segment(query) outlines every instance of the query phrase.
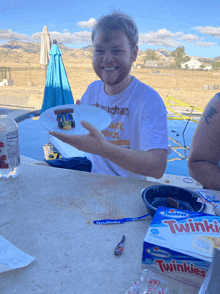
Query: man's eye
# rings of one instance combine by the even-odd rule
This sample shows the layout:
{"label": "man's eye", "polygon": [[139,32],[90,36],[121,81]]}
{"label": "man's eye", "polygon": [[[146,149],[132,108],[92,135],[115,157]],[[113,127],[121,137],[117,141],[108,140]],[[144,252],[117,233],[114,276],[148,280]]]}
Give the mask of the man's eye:
{"label": "man's eye", "polygon": [[122,52],[122,50],[115,50],[112,52],[118,53]]}
{"label": "man's eye", "polygon": [[105,51],[101,50],[95,50],[96,53],[103,53]]}

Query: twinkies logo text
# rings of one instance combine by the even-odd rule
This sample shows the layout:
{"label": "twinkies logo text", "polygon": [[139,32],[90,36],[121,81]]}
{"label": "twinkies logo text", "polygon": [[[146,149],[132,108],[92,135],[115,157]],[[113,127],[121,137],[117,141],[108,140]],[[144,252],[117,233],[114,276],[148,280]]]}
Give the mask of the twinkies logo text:
{"label": "twinkies logo text", "polygon": [[176,218],[180,218],[187,217],[190,215],[184,212],[181,212],[174,210],[176,209],[171,209],[169,210],[161,211],[160,214],[167,217]]}
{"label": "twinkies logo text", "polygon": [[167,252],[163,250],[159,249],[161,248],[155,247],[154,248],[150,248],[146,250],[149,254],[154,256],[161,257],[170,257],[171,255]]}

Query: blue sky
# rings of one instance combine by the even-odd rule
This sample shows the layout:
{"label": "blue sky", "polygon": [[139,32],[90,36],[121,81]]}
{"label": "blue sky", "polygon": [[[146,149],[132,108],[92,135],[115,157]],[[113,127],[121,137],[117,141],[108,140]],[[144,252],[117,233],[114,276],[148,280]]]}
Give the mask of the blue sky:
{"label": "blue sky", "polygon": [[162,48],[171,51],[175,50],[179,46],[184,46],[186,54],[193,56],[214,58],[220,55],[220,0],[140,0],[136,1],[126,0],[113,0],[108,4],[102,0],[38,0],[0,0],[0,44],[4,44],[11,40],[40,42],[40,38],[44,25],[47,25],[52,40],[55,39],[66,46],[74,48],[80,48],[91,44],[91,36],[92,26],[99,17],[110,12],[114,9],[119,10],[132,16],[136,22],[139,32],[139,49],[143,50],[148,49],[157,49]]}

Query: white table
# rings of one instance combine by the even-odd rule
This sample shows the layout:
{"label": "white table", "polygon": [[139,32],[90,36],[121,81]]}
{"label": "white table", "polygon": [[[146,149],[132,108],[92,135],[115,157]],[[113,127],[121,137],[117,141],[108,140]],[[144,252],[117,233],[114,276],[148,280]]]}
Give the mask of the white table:
{"label": "white table", "polygon": [[[141,190],[155,183],[139,180],[130,179],[48,167],[22,164],[20,174],[16,179],[0,180],[0,206],[1,210],[0,225],[0,235],[26,253],[37,258],[31,264],[25,267],[0,274],[0,294],[7,294],[17,293],[22,294],[37,293],[56,294],[60,293],[71,294],[116,294],[125,293],[132,283],[139,280],[142,272],[141,262],[143,241],[152,218],[148,217],[139,221],[116,225],[94,225],[92,221],[110,218],[136,217],[146,214],[147,210],[141,196]],[[124,234],[126,238],[124,251],[121,256],[114,256],[114,249]],[[194,293],[187,289],[187,293]]]}
{"label": "white table", "polygon": [[[151,184],[144,181],[140,181],[62,169],[24,164],[21,168],[21,173],[16,179],[0,180],[1,191],[0,204],[1,209],[0,226],[0,235],[17,247],[37,259],[26,267],[0,274],[0,294],[23,293],[63,293],[67,294],[124,293],[134,281],[139,279],[142,270],[141,266],[142,248],[144,238],[151,220],[150,217],[137,222],[114,225],[101,226],[93,224],[93,220],[140,216],[147,213],[146,207],[141,197],[141,190]],[[123,254],[119,257],[114,256],[114,250],[117,244],[125,234],[126,242]]]}

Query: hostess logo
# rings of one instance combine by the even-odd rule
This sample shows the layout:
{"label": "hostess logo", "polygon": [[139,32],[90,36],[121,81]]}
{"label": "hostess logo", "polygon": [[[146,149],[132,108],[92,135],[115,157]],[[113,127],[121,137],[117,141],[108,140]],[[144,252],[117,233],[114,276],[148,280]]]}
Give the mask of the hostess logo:
{"label": "hostess logo", "polygon": [[176,211],[175,209],[171,209],[169,210],[161,211],[160,213],[161,215],[173,218],[179,218],[188,217],[189,215],[188,213]]}
{"label": "hostess logo", "polygon": [[151,233],[154,234],[159,234],[159,230],[155,229],[151,229]]}
{"label": "hostess logo", "polygon": [[149,254],[154,256],[161,257],[167,257],[167,258],[171,256],[169,253],[163,250],[162,250],[158,247],[153,247],[155,248],[150,248],[146,250]]}

